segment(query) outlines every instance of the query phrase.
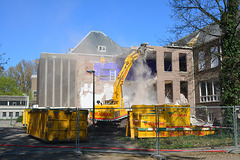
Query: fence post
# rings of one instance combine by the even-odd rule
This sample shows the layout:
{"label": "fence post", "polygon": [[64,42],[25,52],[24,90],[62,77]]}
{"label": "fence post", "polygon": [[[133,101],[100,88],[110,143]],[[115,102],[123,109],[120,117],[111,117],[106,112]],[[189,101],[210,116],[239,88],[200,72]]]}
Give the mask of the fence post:
{"label": "fence post", "polygon": [[158,114],[157,110],[157,106],[155,106],[155,120],[156,128],[155,126],[156,138],[156,155],[159,155],[158,148],[158,127],[157,129],[158,125],[157,126],[158,121],[157,123],[158,118],[156,117],[158,117],[157,112]]}
{"label": "fence post", "polygon": [[234,127],[234,131],[235,145],[235,150],[238,150],[237,137],[237,117],[236,110],[236,106],[233,106],[233,117]]}
{"label": "fence post", "polygon": [[76,111],[76,149],[74,151],[77,156],[81,156],[82,154],[82,153],[79,149],[79,129],[80,131],[79,124],[79,109],[77,106]]}
{"label": "fence post", "polygon": [[160,140],[159,136],[160,138],[159,130],[160,132],[159,125],[159,106],[155,106],[155,115],[156,129],[155,127],[156,135],[156,155],[152,155],[154,156],[152,157],[160,160],[164,160],[167,158],[164,156],[160,155]]}
{"label": "fence post", "polygon": [[11,115],[10,122],[10,126],[12,126],[12,121],[13,115]]}

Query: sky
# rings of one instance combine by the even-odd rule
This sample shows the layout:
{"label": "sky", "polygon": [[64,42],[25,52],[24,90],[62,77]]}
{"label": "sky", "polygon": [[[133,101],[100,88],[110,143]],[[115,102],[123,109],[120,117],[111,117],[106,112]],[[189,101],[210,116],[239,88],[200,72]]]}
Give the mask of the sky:
{"label": "sky", "polygon": [[0,0],[0,53],[6,53],[3,58],[6,59],[10,58],[5,68],[6,69],[11,66],[15,66],[22,60],[30,61],[40,57],[42,52],[53,53],[67,53],[70,48],[74,48],[91,30],[96,31],[101,31],[122,47],[138,46],[142,43],[148,42],[150,45],[157,46],[161,45],[159,42],[162,38],[170,36],[168,30],[175,22],[170,18],[171,10],[167,4],[169,0],[150,0],[146,1],[142,0]]}

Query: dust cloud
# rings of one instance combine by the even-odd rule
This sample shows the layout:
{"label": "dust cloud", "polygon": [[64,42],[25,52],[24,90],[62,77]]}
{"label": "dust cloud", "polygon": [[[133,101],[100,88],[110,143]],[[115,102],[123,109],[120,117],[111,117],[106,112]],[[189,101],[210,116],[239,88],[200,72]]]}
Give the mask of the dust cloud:
{"label": "dust cloud", "polygon": [[133,72],[132,81],[125,82],[124,87],[124,94],[123,98],[124,100],[125,106],[130,107],[133,105],[140,105],[144,104],[147,105],[151,105],[158,104],[157,101],[157,96],[156,87],[157,77],[155,74],[153,77],[151,68],[149,68],[144,57],[139,57],[132,67],[133,67]]}

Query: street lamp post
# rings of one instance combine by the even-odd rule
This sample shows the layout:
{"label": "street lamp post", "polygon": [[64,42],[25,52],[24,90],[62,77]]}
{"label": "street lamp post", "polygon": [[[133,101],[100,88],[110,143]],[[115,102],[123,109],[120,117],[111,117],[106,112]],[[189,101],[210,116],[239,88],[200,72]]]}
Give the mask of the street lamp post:
{"label": "street lamp post", "polygon": [[95,123],[95,71],[93,70],[87,70],[88,73],[92,73],[93,75],[93,135],[94,137]]}

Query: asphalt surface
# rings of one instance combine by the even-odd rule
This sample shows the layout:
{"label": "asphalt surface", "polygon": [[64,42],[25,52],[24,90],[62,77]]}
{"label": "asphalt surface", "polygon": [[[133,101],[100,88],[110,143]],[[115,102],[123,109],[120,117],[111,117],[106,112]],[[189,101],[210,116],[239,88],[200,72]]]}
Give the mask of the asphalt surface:
{"label": "asphalt surface", "polygon": [[[80,143],[79,146],[84,148],[79,149],[83,155],[80,155],[76,150],[76,146],[75,142],[63,143],[46,143],[40,140],[33,137],[29,136],[23,128],[19,124],[15,124],[15,126],[5,127],[0,127],[0,159],[3,160],[42,160],[53,160],[57,159],[61,160],[64,159],[73,160],[77,159],[92,160],[90,159],[99,160],[131,160],[129,159],[137,160],[142,159],[151,160],[156,159],[150,156],[156,152],[137,151],[116,149],[119,148],[137,148],[137,146],[126,144],[117,141],[112,139],[108,136],[99,136],[99,138],[91,139],[89,141]],[[232,160],[240,160],[240,155],[233,153],[227,153],[205,152],[161,152],[161,155],[165,156],[167,160],[168,159],[198,159],[196,160],[205,159],[210,159],[219,160],[223,159]]]}

